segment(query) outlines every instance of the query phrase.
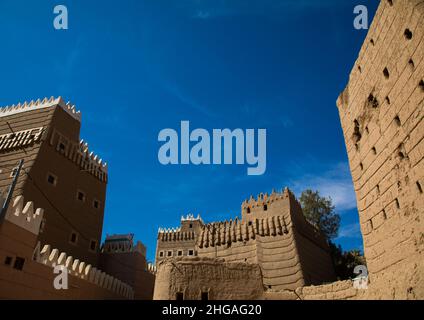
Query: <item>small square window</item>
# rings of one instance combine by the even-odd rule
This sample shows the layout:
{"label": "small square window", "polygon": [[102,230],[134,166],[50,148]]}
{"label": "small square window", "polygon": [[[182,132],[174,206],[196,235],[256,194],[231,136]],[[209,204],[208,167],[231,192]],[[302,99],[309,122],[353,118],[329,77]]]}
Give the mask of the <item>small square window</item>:
{"label": "small square window", "polygon": [[23,270],[24,265],[25,261],[25,259],[20,257],[16,257],[13,268],[17,270]]}
{"label": "small square window", "polygon": [[162,251],[159,252],[159,257],[163,257],[164,256],[164,252]]}
{"label": "small square window", "polygon": [[57,185],[57,177],[54,175],[50,173],[49,173],[47,177],[47,182],[52,185],[55,186]]}
{"label": "small square window", "polygon": [[69,242],[73,244],[76,244],[78,240],[78,234],[75,232],[71,232],[71,233],[70,237]]}
{"label": "small square window", "polygon": [[93,206],[95,209],[99,209],[100,205],[100,202],[98,200],[94,200],[93,202]]}
{"label": "small square window", "polygon": [[92,252],[96,251],[97,247],[97,241],[95,240],[91,240],[90,243],[90,251],[94,251]]}
{"label": "small square window", "polygon": [[80,191],[78,191],[77,194],[77,199],[80,201],[84,202],[85,200],[85,196],[84,192]]}
{"label": "small square window", "polygon": [[183,255],[183,251],[181,250],[178,251],[178,256],[182,256]]}
{"label": "small square window", "polygon": [[189,225],[190,230],[191,229],[193,228],[193,224],[191,222]]}
{"label": "small square window", "polygon": [[194,250],[189,250],[188,252],[188,256],[193,256],[194,254]]}
{"label": "small square window", "polygon": [[173,251],[168,251],[167,254],[168,257],[172,257],[173,255]]}
{"label": "small square window", "polygon": [[10,266],[12,264],[13,258],[9,256],[8,255],[5,259],[4,264],[8,266]]}

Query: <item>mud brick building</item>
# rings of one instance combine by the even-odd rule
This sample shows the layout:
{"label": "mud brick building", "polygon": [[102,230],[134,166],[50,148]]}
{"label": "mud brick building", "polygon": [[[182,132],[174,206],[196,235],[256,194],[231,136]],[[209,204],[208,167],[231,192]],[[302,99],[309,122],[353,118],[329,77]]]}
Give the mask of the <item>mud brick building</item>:
{"label": "mud brick building", "polygon": [[[101,253],[100,246],[106,197],[107,165],[99,157],[89,150],[87,143],[80,139],[81,114],[69,103],[65,103],[60,97],[40,100],[0,108],[0,298],[51,299],[151,299],[154,279],[153,268],[146,263],[145,248],[137,243],[136,250],[128,249],[126,253],[118,255],[113,252]],[[66,266],[69,271],[70,285],[69,290],[56,290],[53,285],[54,274],[52,268],[58,265]],[[122,269],[128,259],[135,262],[125,268],[125,274],[117,269],[116,262]],[[100,259],[102,268],[108,270],[110,275],[100,269]],[[134,279],[141,279],[136,284]],[[129,242],[132,247],[132,237]]]}
{"label": "mud brick building", "polygon": [[[194,259],[193,268],[197,270],[202,263],[212,270],[211,261],[221,260],[226,263],[232,263],[245,264],[246,278],[252,269],[259,273],[261,287],[255,292],[262,292],[263,288],[275,290],[294,290],[305,285],[318,284],[334,281],[335,275],[328,245],[321,233],[304,218],[300,205],[293,194],[286,187],[285,191],[259,195],[256,199],[252,197],[241,204],[242,218],[233,220],[206,224],[199,217],[189,216],[181,219],[181,227],[175,229],[159,230],[157,246],[157,265],[160,270],[155,289],[155,297],[171,299],[181,296],[192,299],[194,290],[193,283],[200,282],[196,277],[190,277],[191,273],[174,272],[172,277],[163,273],[172,272],[169,263],[169,259],[176,258],[187,270],[191,256],[196,256],[202,260]],[[212,296],[219,297],[227,295],[241,299],[245,295],[234,295],[222,288],[211,285],[217,281],[212,277],[217,273],[207,271],[202,277],[202,288],[198,287],[198,298],[207,292]],[[179,287],[166,285],[163,279],[170,279],[179,283]],[[227,268],[232,269],[232,267],[221,263],[215,268]],[[224,283],[228,280],[218,271]],[[170,288],[181,290],[174,293]],[[171,278],[180,276],[179,280]],[[229,285],[226,290],[232,291]]]}

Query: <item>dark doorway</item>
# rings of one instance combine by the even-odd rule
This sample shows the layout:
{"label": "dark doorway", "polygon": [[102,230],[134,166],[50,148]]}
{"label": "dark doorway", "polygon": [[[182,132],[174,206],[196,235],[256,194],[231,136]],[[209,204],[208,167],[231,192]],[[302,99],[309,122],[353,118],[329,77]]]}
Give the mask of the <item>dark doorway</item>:
{"label": "dark doorway", "polygon": [[209,299],[209,293],[207,292],[202,292],[201,295],[201,300],[204,301],[208,301]]}

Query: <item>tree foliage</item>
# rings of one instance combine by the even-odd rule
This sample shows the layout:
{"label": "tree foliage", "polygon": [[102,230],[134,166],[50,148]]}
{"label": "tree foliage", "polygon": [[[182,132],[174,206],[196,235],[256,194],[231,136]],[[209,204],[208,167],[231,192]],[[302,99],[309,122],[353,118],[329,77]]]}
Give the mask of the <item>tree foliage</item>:
{"label": "tree foliage", "polygon": [[332,203],[331,198],[321,197],[318,191],[313,191],[308,189],[302,192],[300,199],[299,199],[302,207],[303,213],[305,217],[309,222],[317,227],[324,235],[328,241],[336,237],[337,237],[340,224],[340,217],[335,211],[335,207]]}
{"label": "tree foliage", "polygon": [[332,258],[337,278],[341,280],[351,279],[355,276],[353,272],[356,265],[366,265],[365,258],[359,250],[343,251],[341,246],[333,243],[332,240],[337,237],[340,224],[340,216],[335,211],[335,207],[332,203],[331,198],[321,197],[318,191],[313,191],[308,189],[301,193],[300,201],[305,218],[312,224],[316,226],[324,235],[328,241],[330,249],[330,254]]}
{"label": "tree foliage", "polygon": [[350,279],[355,277],[354,270],[355,266],[362,265],[366,265],[365,258],[359,250],[343,251],[341,246],[339,244],[338,246],[330,241],[329,243],[330,249],[330,253],[332,257],[337,278],[340,280]]}

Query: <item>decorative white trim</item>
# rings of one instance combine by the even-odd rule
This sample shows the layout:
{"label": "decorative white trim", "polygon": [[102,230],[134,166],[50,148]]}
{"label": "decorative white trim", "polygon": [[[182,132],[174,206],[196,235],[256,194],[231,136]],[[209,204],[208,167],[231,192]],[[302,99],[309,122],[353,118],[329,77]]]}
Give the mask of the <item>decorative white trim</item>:
{"label": "decorative white trim", "polygon": [[4,117],[20,113],[25,112],[47,108],[52,107],[58,105],[76,120],[80,122],[81,120],[81,112],[76,110],[74,105],[69,102],[65,103],[61,96],[56,98],[53,97],[48,98],[44,98],[43,100],[38,99],[37,101],[31,100],[30,102],[18,103],[17,105],[7,106],[0,108],[0,117]]}

